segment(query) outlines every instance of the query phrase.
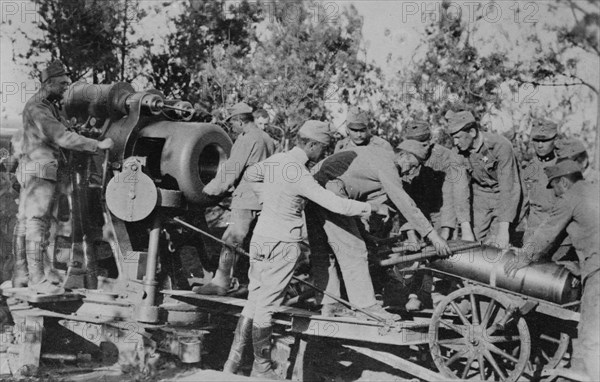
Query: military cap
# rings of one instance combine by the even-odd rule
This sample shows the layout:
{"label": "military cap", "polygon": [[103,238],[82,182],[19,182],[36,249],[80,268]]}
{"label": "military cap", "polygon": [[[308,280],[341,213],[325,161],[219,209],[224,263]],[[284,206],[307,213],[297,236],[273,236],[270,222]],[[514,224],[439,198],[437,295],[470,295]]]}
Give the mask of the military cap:
{"label": "military cap", "polygon": [[334,132],[330,130],[329,123],[316,120],[307,120],[301,127],[298,132],[299,136],[306,138],[329,145],[331,142]]}
{"label": "military cap", "polygon": [[580,164],[572,160],[564,160],[556,163],[555,165],[547,167],[544,170],[548,180],[547,188],[551,188],[551,181],[559,177],[571,174],[578,173],[582,172]]}
{"label": "military cap", "polygon": [[561,140],[556,143],[556,156],[559,158],[571,158],[576,155],[586,152],[586,148],[581,140],[574,138],[567,138],[562,140]]}
{"label": "military cap", "polygon": [[406,124],[405,130],[405,138],[410,140],[425,141],[431,139],[431,133],[429,125],[427,122],[414,120]]}
{"label": "military cap", "polygon": [[536,140],[548,140],[552,139],[557,136],[558,130],[558,124],[552,121],[547,120],[539,120],[535,122],[532,128],[531,133],[531,139]]}
{"label": "military cap", "polygon": [[467,125],[476,121],[472,113],[468,111],[461,111],[456,113],[449,111],[444,115],[448,121],[449,134],[453,135],[457,133],[461,130]]}
{"label": "military cap", "polygon": [[71,73],[67,71],[67,70],[61,61],[57,60],[50,62],[46,68],[42,70],[40,78],[41,82],[43,83],[47,82],[50,78],[63,76],[64,75],[70,75]]}
{"label": "military cap", "polygon": [[242,114],[250,114],[254,111],[253,110],[250,106],[243,102],[239,102],[228,109],[229,116],[225,119],[228,120],[234,116]]}
{"label": "military cap", "polygon": [[368,123],[368,118],[366,113],[358,108],[359,107],[352,107],[348,112],[346,119],[346,123],[349,124],[351,123],[356,124],[361,124],[365,126],[365,128],[367,127]]}
{"label": "military cap", "polygon": [[429,146],[427,143],[414,140],[410,139],[406,139],[400,143],[396,148],[414,155],[421,163],[426,160],[428,156]]}

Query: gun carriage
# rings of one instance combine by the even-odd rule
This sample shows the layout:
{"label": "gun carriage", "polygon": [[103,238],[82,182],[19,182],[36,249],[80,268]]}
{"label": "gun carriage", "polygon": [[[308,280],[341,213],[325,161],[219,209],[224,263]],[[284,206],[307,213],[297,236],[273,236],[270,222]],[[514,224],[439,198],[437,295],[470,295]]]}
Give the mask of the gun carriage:
{"label": "gun carriage", "polygon": [[[51,249],[57,262],[67,263],[63,281],[73,292],[58,296],[31,295],[25,290],[4,290],[3,294],[23,303],[12,308],[16,318],[27,329],[16,350],[15,370],[40,363],[43,320],[55,322],[98,346],[108,342],[119,349],[119,363],[127,363],[123,355],[139,353],[142,348],[156,348],[179,355],[184,362],[199,362],[202,328],[224,316],[237,316],[245,300],[228,297],[201,296],[179,288],[178,265],[173,265],[177,250],[192,237],[172,219],[176,216],[204,227],[203,208],[213,203],[200,192],[229,154],[232,142],[221,128],[213,124],[192,122],[191,104],[167,100],[161,93],[149,91],[137,92],[127,83],[111,85],[75,84],[71,87],[65,105],[66,114],[93,127],[97,136],[113,138],[116,146],[103,157],[78,156],[69,174],[71,189],[66,201],[72,212],[62,220],[70,222],[69,243],[65,251],[58,243]],[[379,253],[387,256],[380,265],[393,266],[419,261],[421,270],[434,272],[440,278],[454,280],[457,288],[441,300],[434,309],[412,314],[404,312],[401,322],[363,321],[352,318],[324,317],[302,309],[283,307],[276,312],[275,319],[283,334],[278,343],[285,342],[284,351],[275,346],[281,376],[299,380],[307,379],[303,358],[309,341],[325,337],[346,341],[348,347],[424,380],[466,379],[516,381],[522,379],[540,379],[564,361],[579,318],[577,300],[579,293],[579,282],[564,268],[552,263],[533,265],[518,272],[514,279],[504,275],[503,266],[515,256],[513,251],[504,251],[476,243],[452,242],[453,257],[438,259],[431,247],[410,252],[395,238],[379,241]],[[109,253],[114,269],[107,273],[100,272],[103,251]],[[389,350],[394,349],[414,349],[417,355],[405,351]],[[59,215],[56,231],[59,237],[61,220]],[[94,328],[94,336],[85,335],[89,328]],[[384,352],[377,345],[389,346]]]}

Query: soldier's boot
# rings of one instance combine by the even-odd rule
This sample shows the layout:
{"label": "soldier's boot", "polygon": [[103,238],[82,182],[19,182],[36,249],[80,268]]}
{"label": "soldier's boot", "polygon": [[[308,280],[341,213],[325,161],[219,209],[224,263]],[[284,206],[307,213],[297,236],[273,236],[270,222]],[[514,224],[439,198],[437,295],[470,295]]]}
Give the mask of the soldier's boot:
{"label": "soldier's boot", "polygon": [[234,265],[236,258],[235,254],[231,249],[224,247],[221,252],[219,259],[219,266],[213,279],[208,284],[192,288],[194,293],[205,295],[216,295],[223,296],[227,294],[230,288],[231,280],[231,271]]}
{"label": "soldier's boot", "polygon": [[236,374],[239,368],[245,348],[252,343],[252,331],[253,319],[241,315],[234,333],[234,338],[227,361],[225,363],[223,371],[226,373]]}
{"label": "soldier's boot", "polygon": [[40,294],[46,294],[53,295],[64,294],[65,290],[60,285],[50,282],[46,277],[44,268],[46,252],[45,243],[36,241],[26,240],[26,252],[29,271],[29,289],[34,292]]}
{"label": "soldier's boot", "polygon": [[271,359],[271,346],[272,328],[271,326],[265,327],[261,327],[253,326],[252,330],[252,334],[254,354],[254,361],[252,369],[251,376],[257,378],[264,380],[280,380],[279,376],[274,371]]}
{"label": "soldier's boot", "polygon": [[14,261],[13,265],[12,284],[15,288],[27,287],[29,277],[27,265],[27,260],[25,244],[25,226],[24,222],[17,222],[14,228],[13,241],[13,257]]}

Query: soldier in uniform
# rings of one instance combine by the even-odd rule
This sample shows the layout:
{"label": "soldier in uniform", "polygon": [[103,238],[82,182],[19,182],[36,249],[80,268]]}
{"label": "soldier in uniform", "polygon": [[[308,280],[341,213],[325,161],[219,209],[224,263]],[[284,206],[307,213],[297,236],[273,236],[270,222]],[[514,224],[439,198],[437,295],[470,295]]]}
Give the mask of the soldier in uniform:
{"label": "soldier in uniform", "polygon": [[14,136],[12,140],[15,155],[19,161],[16,175],[21,187],[19,198],[19,207],[13,240],[14,262],[13,286],[18,287],[28,286],[33,291],[43,294],[62,294],[65,290],[47,277],[52,270],[43,266],[50,263],[49,259],[45,259],[49,236],[51,215],[56,192],[58,173],[61,169],[60,163],[65,157],[61,149],[94,153],[112,148],[114,142],[108,138],[99,142],[68,130],[59,113],[58,104],[71,83],[66,69],[60,61],[53,61],[41,74],[41,90],[27,101],[23,113],[23,127]]}
{"label": "soldier in uniform", "polygon": [[[449,239],[458,222],[461,228],[462,240],[474,241],[474,237],[471,225],[470,208],[470,196],[469,185],[466,170],[462,164],[462,160],[453,152],[445,147],[431,141],[431,133],[429,124],[422,121],[410,121],[406,127],[405,139],[423,143],[427,150],[427,155],[419,174],[411,183],[407,191],[415,201],[417,205],[429,218],[435,228],[440,231],[441,238]],[[403,228],[410,228],[410,225]]]}
{"label": "soldier in uniform", "polygon": [[544,169],[548,180],[547,187],[552,187],[557,198],[548,217],[536,229],[515,261],[505,264],[505,272],[510,275],[534,262],[541,261],[558,237],[565,231],[573,243],[578,257],[578,264],[566,262],[563,264],[573,273],[582,277],[583,289],[580,311],[581,315],[578,330],[578,337],[574,342],[570,374],[569,378],[579,380],[600,381],[599,361],[600,357],[600,300],[597,295],[600,288],[600,243],[598,233],[600,229],[600,211],[598,199],[599,187],[584,180],[579,164],[571,160],[565,160]]}
{"label": "soldier in uniform", "polygon": [[446,115],[455,148],[463,157],[471,176],[473,225],[476,239],[485,241],[502,248],[508,247],[510,239],[509,228],[517,216],[522,197],[518,165],[512,145],[507,139],[497,134],[481,131],[478,123],[470,111],[461,111],[456,113],[449,111]]}
{"label": "soldier in uniform", "polygon": [[249,273],[250,282],[248,300],[243,310],[237,328],[247,328],[250,323],[251,331],[236,330],[232,347],[225,369],[229,371],[235,371],[239,363],[244,345],[251,337],[254,347],[254,360],[252,376],[264,379],[278,379],[272,368],[270,356],[273,310],[282,303],[285,289],[292,277],[296,262],[301,251],[300,246],[304,230],[303,212],[306,201],[310,200],[337,213],[347,216],[369,215],[378,210],[367,203],[342,198],[321,187],[312,176],[306,166],[309,161],[317,161],[322,157],[331,141],[331,134],[327,123],[312,120],[307,122],[299,129],[297,146],[288,152],[276,154],[249,170],[247,175],[249,179],[262,182],[262,193],[263,208],[252,237],[250,248],[251,263]]}
{"label": "soldier in uniform", "polygon": [[[384,149],[368,147],[358,147],[333,154],[313,168],[316,180],[323,186],[340,196],[354,200],[366,201],[387,208],[383,203],[388,199],[421,236],[429,239],[441,255],[449,255],[450,251],[446,241],[440,237],[403,188],[403,181],[410,182],[417,172],[426,154],[426,149],[421,143],[414,141],[401,142],[397,155]],[[336,270],[335,263],[330,262],[329,255],[332,251],[340,266],[350,302],[362,308],[366,308],[385,318],[396,318],[380,308],[376,303],[374,290],[368,270],[367,248],[359,230],[356,220],[345,218],[312,205],[307,210],[308,231],[311,248],[311,261],[316,285],[334,295],[340,296],[340,283]],[[347,312],[328,296],[324,296],[322,313],[326,315],[342,315]]]}
{"label": "soldier in uniform", "polygon": [[338,141],[334,149],[334,153],[347,149],[360,146],[369,146],[382,148],[392,152],[393,149],[389,142],[380,137],[371,135],[368,129],[368,118],[366,113],[357,108],[351,108],[348,112],[346,120],[346,127],[347,137]]}
{"label": "soldier in uniform", "polygon": [[557,153],[558,161],[569,159],[574,161],[580,164],[585,179],[591,183],[598,183],[599,176],[598,171],[594,169],[590,166],[588,154],[584,144],[581,140],[574,138],[567,138],[569,139],[564,139],[557,142]]}
{"label": "soldier in uniform", "polygon": [[[459,225],[461,229],[461,240],[474,241],[474,236],[471,224],[469,183],[465,167],[458,155],[451,150],[439,144],[431,142],[431,130],[428,122],[412,120],[406,125],[404,139],[422,143],[426,149],[427,155],[419,174],[407,187],[407,191],[419,208],[429,219],[436,230],[440,231],[440,236],[446,240],[452,237],[453,231]],[[402,301],[404,296],[408,293],[408,300],[404,306],[408,311],[419,310],[424,304],[427,308],[431,303],[431,287],[433,280],[430,272],[420,271],[416,274],[406,269],[402,274],[402,288],[398,289],[393,281],[389,284],[384,295],[384,300],[390,298],[394,301]],[[418,239],[413,228],[408,222],[400,229],[407,231],[408,241],[417,243]]]}
{"label": "soldier in uniform", "polygon": [[558,125],[552,121],[544,120],[536,121],[531,131],[531,139],[535,154],[533,158],[523,170],[523,178],[526,196],[525,208],[527,212],[527,229],[525,233],[523,241],[527,242],[535,230],[548,216],[552,208],[556,201],[554,191],[546,188],[548,181],[544,169],[555,164],[557,158],[555,152],[555,143],[558,131]]}
{"label": "soldier in uniform", "polygon": [[258,128],[264,131],[266,128],[270,121],[270,117],[267,111],[263,109],[259,109],[253,112],[254,120],[255,123]]}
{"label": "soldier in uniform", "polygon": [[[242,246],[253,225],[261,207],[252,185],[244,177],[245,172],[248,167],[265,159],[273,154],[275,150],[274,142],[267,133],[257,127],[254,121],[251,107],[244,103],[238,103],[231,108],[229,119],[236,132],[240,134],[233,145],[229,159],[220,167],[215,178],[204,187],[203,192],[208,195],[215,197],[222,195],[234,187],[229,224],[221,239],[236,246]],[[214,277],[209,284],[193,288],[195,293],[208,295],[225,295],[230,287],[232,270],[236,262],[237,256],[229,247],[223,246],[219,260],[219,265]]]}

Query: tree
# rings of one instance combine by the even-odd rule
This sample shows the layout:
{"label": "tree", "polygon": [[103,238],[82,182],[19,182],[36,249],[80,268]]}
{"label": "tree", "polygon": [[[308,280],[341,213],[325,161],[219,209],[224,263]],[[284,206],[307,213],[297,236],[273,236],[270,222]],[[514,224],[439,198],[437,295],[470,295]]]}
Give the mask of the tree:
{"label": "tree", "polygon": [[214,55],[226,49],[234,61],[243,62],[244,56],[248,54],[255,39],[254,25],[261,20],[259,5],[245,1],[227,6],[225,1],[191,0],[181,3],[181,13],[173,19],[174,31],[166,35],[166,51],[156,54],[147,50],[144,61],[149,63],[149,77],[154,86],[169,97],[177,97],[201,105],[203,109],[210,110],[220,97],[219,84],[204,80],[198,74],[208,62],[214,59]]}
{"label": "tree", "polygon": [[358,59],[362,24],[356,10],[352,7],[342,10],[332,20],[329,14],[325,12],[320,3],[310,4],[305,1],[287,1],[274,3],[270,9],[271,19],[266,21],[265,32],[266,38],[260,40],[252,55],[249,76],[244,79],[246,86],[241,87],[240,98],[248,99],[251,103],[270,108],[275,115],[275,123],[282,127],[287,140],[292,138],[300,124],[309,119],[328,119],[330,112],[327,105],[348,102],[347,89],[355,87],[357,79],[364,74],[365,64]]}
{"label": "tree", "polygon": [[157,88],[168,95],[176,95],[195,103],[204,110],[223,110],[235,102],[244,101],[255,107],[266,107],[274,116],[274,123],[282,128],[288,141],[293,137],[298,126],[308,118],[327,119],[330,113],[328,105],[352,101],[350,96],[354,88],[361,82],[368,65],[358,59],[362,24],[358,14],[354,8],[327,10],[322,3],[297,0],[251,4],[244,1],[227,10],[225,2],[213,2],[197,1],[185,3],[184,10],[174,21],[177,30],[168,37],[168,51],[150,58],[153,70],[152,77]]}
{"label": "tree", "polygon": [[[572,120],[595,106],[589,103],[597,97],[598,77],[585,78],[585,65],[582,60],[592,56],[591,64],[598,66],[597,41],[597,4],[590,2],[571,2],[564,1],[527,3],[537,16],[525,23],[518,11],[524,8],[518,3],[505,5],[504,10],[511,13],[516,21],[510,24],[485,22],[483,12],[470,11],[477,16],[472,21],[450,14],[451,2],[442,3],[442,17],[426,26],[424,43],[415,55],[415,66],[409,77],[413,88],[408,107],[410,115],[425,115],[436,127],[445,125],[444,113],[450,109],[469,109],[480,117],[497,122],[508,119],[507,133],[516,136],[518,146],[526,148],[531,120],[542,117],[555,119],[564,128]],[[570,130],[589,143],[594,141],[588,130],[597,121],[585,119],[577,123],[577,131]],[[570,6],[576,17],[571,20],[563,16]]]}
{"label": "tree", "polygon": [[135,39],[132,26],[145,16],[145,12],[139,8],[139,0],[95,0],[77,1],[35,0],[36,9],[39,16],[37,26],[44,34],[39,38],[31,38],[26,32],[20,31],[29,42],[30,47],[26,54],[19,55],[18,59],[24,60],[35,71],[39,70],[38,66],[48,54],[51,59],[60,59],[72,73],[72,79],[76,81],[83,78],[91,78],[93,83],[110,83],[116,81],[132,81],[134,72],[129,56],[133,49],[146,43],[143,39]]}

